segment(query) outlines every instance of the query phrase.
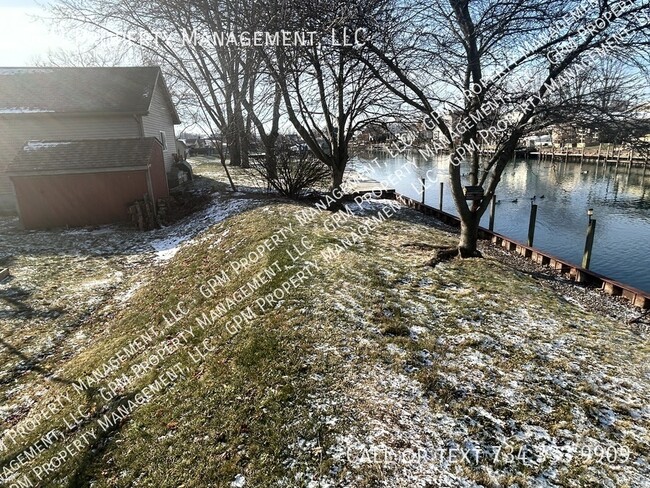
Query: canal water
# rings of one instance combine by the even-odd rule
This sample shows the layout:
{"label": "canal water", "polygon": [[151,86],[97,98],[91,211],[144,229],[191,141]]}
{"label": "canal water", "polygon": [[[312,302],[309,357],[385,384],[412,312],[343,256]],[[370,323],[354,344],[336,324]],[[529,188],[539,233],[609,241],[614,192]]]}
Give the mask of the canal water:
{"label": "canal water", "polygon": [[[575,163],[559,161],[515,160],[507,167],[497,190],[497,199],[501,202],[496,206],[495,231],[525,243],[527,239],[531,203],[538,204],[534,246],[542,250],[575,264],[581,264],[588,222],[587,210],[593,207],[596,222],[595,239],[590,268],[594,271],[650,293],[650,168],[632,167],[622,161],[618,164]],[[389,184],[388,178],[409,159],[419,168],[393,186],[398,193],[420,200],[421,178],[426,177],[425,203],[437,207],[439,203],[440,181],[445,182],[443,208],[446,212],[457,215],[450,192],[447,156],[442,156],[434,160],[425,160],[416,152],[405,153],[394,157],[383,151],[362,154],[352,162],[352,167],[376,180]],[[483,218],[481,225],[488,228],[489,208]],[[468,167],[461,166],[461,173],[468,173]],[[376,157],[378,164],[368,163]]]}

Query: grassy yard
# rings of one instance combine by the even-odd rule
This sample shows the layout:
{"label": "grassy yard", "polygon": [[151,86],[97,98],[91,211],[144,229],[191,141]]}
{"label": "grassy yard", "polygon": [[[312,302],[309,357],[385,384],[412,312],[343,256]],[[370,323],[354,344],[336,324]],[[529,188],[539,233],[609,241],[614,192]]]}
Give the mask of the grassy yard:
{"label": "grassy yard", "polygon": [[[581,309],[527,275],[491,259],[472,259],[425,266],[433,245],[454,243],[457,237],[439,230],[405,208],[379,224],[377,214],[393,207],[387,202],[370,203],[350,216],[316,213],[307,224],[303,206],[268,200],[245,206],[193,237],[163,262],[145,262],[137,270],[137,286],[83,317],[34,366],[20,358],[35,353],[28,345],[52,334],[54,319],[13,318],[3,331],[2,363],[12,371],[0,385],[3,400],[2,475],[7,486],[72,486],[231,487],[620,486],[641,487],[650,485],[650,372],[647,367],[649,342],[624,325]],[[35,295],[53,286],[53,275],[33,283]],[[53,295],[64,301],[74,280],[63,281]],[[72,348],[68,339],[82,335]]]}

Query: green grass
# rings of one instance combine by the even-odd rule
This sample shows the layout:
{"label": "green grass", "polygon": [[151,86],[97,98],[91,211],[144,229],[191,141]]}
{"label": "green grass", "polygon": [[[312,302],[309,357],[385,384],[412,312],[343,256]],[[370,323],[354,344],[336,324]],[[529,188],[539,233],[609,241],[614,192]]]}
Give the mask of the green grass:
{"label": "green grass", "polygon": [[[489,444],[531,422],[552,433],[572,428],[576,435],[627,443],[638,458],[645,456],[649,445],[623,428],[603,429],[596,424],[576,425],[576,407],[587,411],[609,404],[632,430],[629,409],[644,407],[589,381],[585,370],[573,371],[576,360],[585,369],[597,356],[616,374],[644,363],[648,350],[628,330],[604,318],[581,311],[523,274],[489,259],[454,260],[431,268],[424,265],[430,252],[411,243],[451,244],[455,237],[423,225],[396,219],[383,223],[373,235],[327,264],[319,253],[364,221],[355,217],[333,233],[324,228],[325,213],[238,276],[230,272],[229,261],[242,258],[288,223],[298,226],[292,216],[300,206],[276,203],[243,213],[218,225],[219,242],[209,239],[185,248],[164,267],[148,271],[152,280],[111,318],[92,321],[86,327],[96,340],[56,366],[55,377],[19,422],[24,422],[62,392],[71,392],[73,404],[38,427],[21,446],[36,441],[51,428],[63,428],[63,417],[82,407],[88,418],[73,430],[63,429],[67,439],[78,439],[96,425],[99,419],[138,394],[166,370],[179,362],[184,375],[146,404],[141,406],[42,481],[45,486],[229,486],[237,474],[245,475],[248,487],[306,486],[313,476],[357,480],[349,486],[376,486],[388,474],[379,466],[348,466],[327,454],[342,433],[369,429],[363,403],[337,401],[356,389],[355,376],[376,364],[392,374],[403,374],[407,365],[415,366],[408,376],[420,386],[432,413],[450,415],[463,425],[481,408],[513,423],[499,435],[487,421],[477,420],[467,434]],[[180,350],[162,358],[153,370],[118,391],[118,396],[106,402],[100,389],[151,354],[144,352],[130,358],[106,379],[84,394],[75,393],[69,383],[92,371],[150,328],[165,332],[153,342],[168,343],[191,324],[193,333]],[[321,264],[313,279],[294,288],[281,305],[258,316],[233,336],[223,326],[256,298],[272,292],[295,273],[298,266],[315,261]],[[283,270],[248,299],[203,331],[195,320],[276,260]],[[463,466],[459,476],[486,486],[523,485],[540,470],[507,465],[488,475],[483,467]],[[198,287],[221,270],[228,270],[232,279],[211,298],[203,297]],[[304,235],[314,247],[294,265],[286,251],[300,245]],[[61,442],[21,469],[21,474],[42,463],[67,445]],[[593,472],[579,464],[565,466],[566,475],[589,480]],[[181,301],[190,312],[170,327],[165,318]],[[543,417],[534,400],[541,394],[551,399],[552,411]],[[516,379],[518,394],[511,400],[500,391]],[[33,372],[17,379],[25,389],[40,378]],[[571,384],[566,388],[549,380],[551,376],[566,375]],[[2,454],[4,464],[21,451],[15,447]],[[429,352],[432,364],[425,367],[419,358],[423,350]],[[639,388],[630,384],[623,388],[633,397]],[[647,416],[635,428],[647,429]],[[401,356],[391,353],[389,345],[404,352]],[[482,364],[472,364],[471,357],[482,357]],[[613,477],[607,466],[596,469]],[[325,422],[328,417],[340,418],[335,424]],[[206,357],[195,363],[199,349]]]}

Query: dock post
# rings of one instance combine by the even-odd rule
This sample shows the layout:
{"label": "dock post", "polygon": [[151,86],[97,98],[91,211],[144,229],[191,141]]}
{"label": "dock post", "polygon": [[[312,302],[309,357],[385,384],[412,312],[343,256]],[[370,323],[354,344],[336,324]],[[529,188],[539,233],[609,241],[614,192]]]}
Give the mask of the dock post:
{"label": "dock post", "polygon": [[599,145],[597,155],[597,162],[601,161],[600,160],[601,153],[602,143],[599,143]]}
{"label": "dock post", "polygon": [[584,160],[585,152],[585,146],[583,142],[580,161],[581,165],[582,165]]}
{"label": "dock post", "polygon": [[421,202],[424,206],[425,202],[425,189],[426,187],[425,182],[425,178],[421,178]]}
{"label": "dock post", "polygon": [[643,170],[642,177],[641,186],[644,190],[645,192],[645,181],[647,166],[647,164],[643,166]]}
{"label": "dock post", "polygon": [[439,205],[439,210],[442,211],[443,207],[443,198],[444,186],[444,182],[440,182],[440,186]]}
{"label": "dock post", "polygon": [[490,210],[489,225],[489,230],[492,231],[494,230],[495,213],[496,201],[496,195],[493,195],[492,198]]}
{"label": "dock post", "polygon": [[588,226],[584,252],[583,257],[582,264],[582,268],[589,269],[592,252],[593,245],[594,241],[594,236],[596,224],[596,219],[590,219]]}
{"label": "dock post", "polygon": [[527,245],[530,247],[534,246],[533,245],[535,228],[537,211],[537,204],[531,204],[531,209],[529,225],[528,234],[528,238]]}

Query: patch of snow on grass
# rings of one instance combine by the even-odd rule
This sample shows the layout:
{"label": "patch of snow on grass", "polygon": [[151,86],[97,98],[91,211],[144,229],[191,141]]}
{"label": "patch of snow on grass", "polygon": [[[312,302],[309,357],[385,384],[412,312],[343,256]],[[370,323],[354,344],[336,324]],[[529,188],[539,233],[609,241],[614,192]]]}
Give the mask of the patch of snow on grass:
{"label": "patch of snow on grass", "polygon": [[234,481],[231,483],[231,487],[234,488],[241,488],[245,487],[246,483],[246,480],[244,476],[240,474],[237,474]]}
{"label": "patch of snow on grass", "polygon": [[150,246],[154,249],[157,261],[165,261],[174,257],[183,245],[188,243],[202,231],[208,227],[239,213],[253,206],[257,202],[250,200],[222,200],[216,197],[210,206],[197,214],[188,217],[184,219],[178,224],[162,230],[170,234],[163,238],[151,241]]}

